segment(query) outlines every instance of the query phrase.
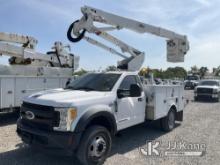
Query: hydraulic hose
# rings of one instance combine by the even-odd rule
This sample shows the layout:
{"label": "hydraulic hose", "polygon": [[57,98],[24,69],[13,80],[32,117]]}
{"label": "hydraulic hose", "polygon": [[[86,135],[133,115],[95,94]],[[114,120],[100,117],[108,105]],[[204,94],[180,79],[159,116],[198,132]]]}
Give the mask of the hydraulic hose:
{"label": "hydraulic hose", "polygon": [[74,22],[69,26],[67,33],[67,39],[68,37],[69,41],[74,42],[79,42],[84,36],[86,31],[84,28],[83,31],[78,35],[80,36],[75,37],[77,38],[72,37],[72,30],[74,26],[75,22],[76,23],[80,21],[78,20]]}

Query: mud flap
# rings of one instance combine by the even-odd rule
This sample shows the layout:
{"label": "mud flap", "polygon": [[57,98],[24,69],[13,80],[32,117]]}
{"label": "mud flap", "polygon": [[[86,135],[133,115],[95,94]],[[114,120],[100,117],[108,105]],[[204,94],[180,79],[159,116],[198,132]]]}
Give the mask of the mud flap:
{"label": "mud flap", "polygon": [[183,111],[180,111],[176,113],[176,121],[183,121]]}

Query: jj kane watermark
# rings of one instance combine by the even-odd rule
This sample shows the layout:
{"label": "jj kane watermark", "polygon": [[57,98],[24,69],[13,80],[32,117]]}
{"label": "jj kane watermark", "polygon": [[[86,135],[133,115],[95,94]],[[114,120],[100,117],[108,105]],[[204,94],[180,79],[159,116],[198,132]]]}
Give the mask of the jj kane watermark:
{"label": "jj kane watermark", "polygon": [[192,143],[184,141],[173,141],[163,142],[163,143],[159,141],[147,141],[146,146],[141,148],[140,149],[141,154],[142,154],[145,156],[200,156],[200,157],[204,155],[206,150],[206,144],[202,143]]}

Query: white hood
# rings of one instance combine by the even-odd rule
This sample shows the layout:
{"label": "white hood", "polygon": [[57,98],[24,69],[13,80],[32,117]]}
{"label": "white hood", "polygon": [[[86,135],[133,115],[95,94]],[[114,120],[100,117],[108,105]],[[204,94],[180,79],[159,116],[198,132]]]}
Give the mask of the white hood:
{"label": "white hood", "polygon": [[78,104],[83,101],[85,104],[85,101],[88,102],[95,99],[96,101],[99,97],[99,99],[104,98],[107,96],[107,92],[91,91],[86,91],[76,90],[64,89],[60,88],[58,89],[48,90],[33,94],[23,99],[23,101],[32,103],[36,104],[52,106],[57,107],[67,107],[74,106],[73,104],[77,105]]}
{"label": "white hood", "polygon": [[202,86],[204,85],[200,86],[200,85],[195,88],[202,88],[211,89],[209,88],[214,89],[218,89],[220,87],[216,86],[206,86],[208,85],[204,86],[206,85]]}

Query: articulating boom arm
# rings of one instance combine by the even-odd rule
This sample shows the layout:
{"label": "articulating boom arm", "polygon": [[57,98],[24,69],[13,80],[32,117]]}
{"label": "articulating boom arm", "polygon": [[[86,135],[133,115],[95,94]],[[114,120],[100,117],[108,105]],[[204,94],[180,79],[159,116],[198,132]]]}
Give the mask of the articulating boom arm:
{"label": "articulating boom arm", "polygon": [[73,68],[77,69],[78,65],[79,57],[69,53],[65,48],[70,46],[65,46],[60,42],[55,42],[54,46],[52,47],[53,51],[47,52],[47,54],[40,53],[35,51],[35,47],[36,47],[38,41],[32,37],[14,34],[6,33],[0,33],[0,55],[6,55],[11,57],[9,60],[10,64],[15,64],[26,65],[33,64],[31,65],[41,66],[62,67]]}
{"label": "articulating boom arm", "polygon": [[[143,23],[130,19],[115,15],[115,14],[108,13],[101,10],[86,6],[81,8],[83,15],[81,19],[76,21],[71,24],[67,33],[68,39],[73,42],[77,42],[83,39],[87,40],[88,42],[92,44],[100,47],[111,52],[111,53],[116,54],[124,58],[124,60],[120,61],[118,67],[121,69],[125,69],[133,71],[135,70],[139,70],[143,63],[144,59],[144,53],[138,50],[109,34],[105,31],[120,30],[124,28],[140,33],[148,33],[165,38],[169,39],[167,42],[167,61],[172,62],[183,62],[185,55],[189,49],[189,43],[186,36],[178,34],[172,31],[158,27]],[[128,57],[121,53],[95,40],[85,36],[85,32],[93,33],[102,38],[115,45],[119,47],[123,53],[129,53],[132,57]],[[108,27],[99,27],[94,24],[95,23],[107,24],[111,26]],[[72,35],[76,35],[75,39]]]}

